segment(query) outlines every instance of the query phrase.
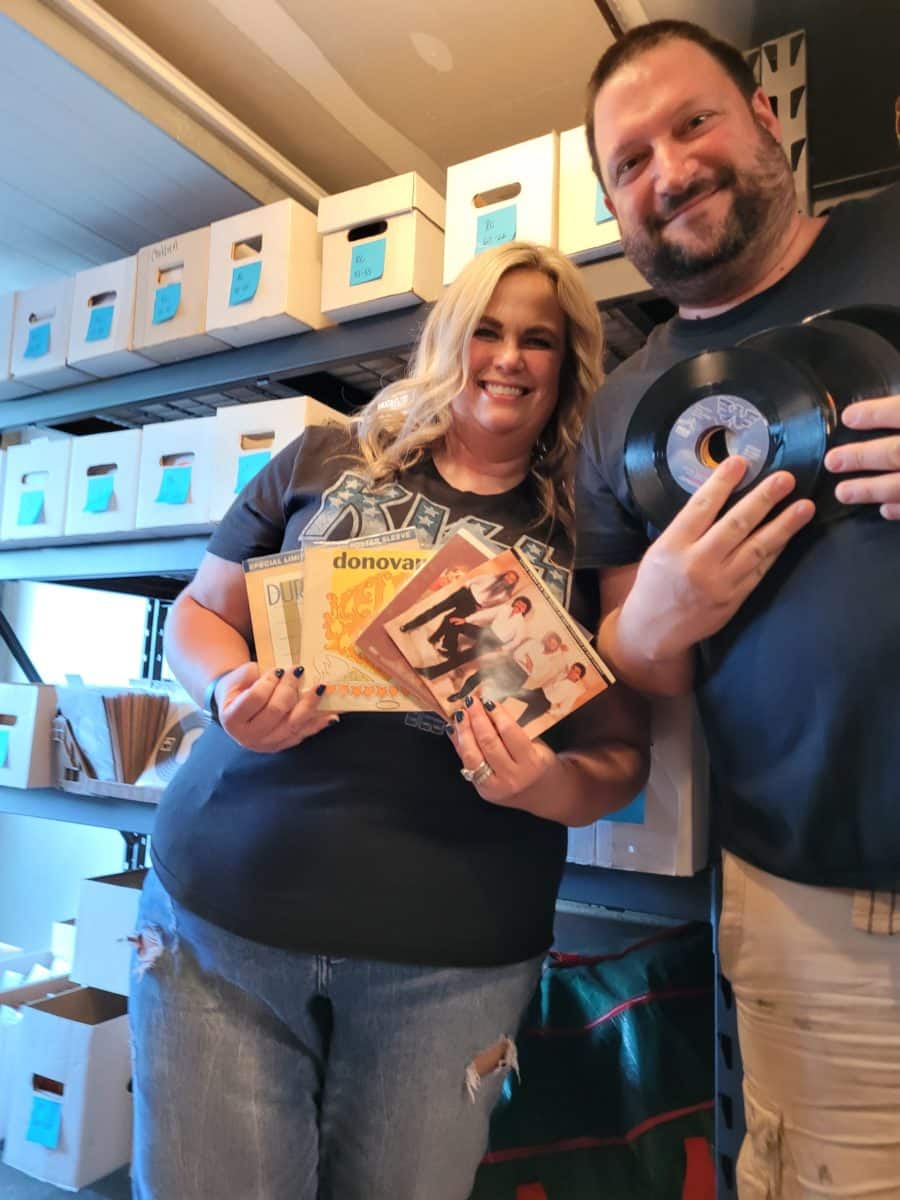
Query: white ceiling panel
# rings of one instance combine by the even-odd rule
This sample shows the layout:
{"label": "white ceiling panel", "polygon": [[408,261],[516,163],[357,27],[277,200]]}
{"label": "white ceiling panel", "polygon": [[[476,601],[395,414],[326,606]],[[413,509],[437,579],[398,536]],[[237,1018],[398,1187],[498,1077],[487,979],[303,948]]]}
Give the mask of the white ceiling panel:
{"label": "white ceiling panel", "polygon": [[0,18],[0,293],[22,289],[136,252],[142,246],[254,207],[256,200],[5,16]]}

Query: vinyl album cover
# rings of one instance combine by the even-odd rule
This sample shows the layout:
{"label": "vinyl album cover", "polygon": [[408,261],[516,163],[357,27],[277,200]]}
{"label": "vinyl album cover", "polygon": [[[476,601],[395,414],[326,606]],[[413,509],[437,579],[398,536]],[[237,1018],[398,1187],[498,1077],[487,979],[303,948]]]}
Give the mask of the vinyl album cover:
{"label": "vinyl album cover", "polygon": [[[612,673],[595,652],[588,636],[551,594],[528,562],[511,548],[474,567],[433,594],[424,594],[418,579],[402,593],[407,608],[385,623],[385,630],[432,695],[440,712],[449,717],[470,695],[502,704],[533,739],[615,682]],[[432,570],[452,544],[452,540],[432,560]]]}
{"label": "vinyl album cover", "polygon": [[414,530],[404,529],[368,538],[337,542],[307,542],[304,547],[304,571],[300,662],[306,669],[305,686],[327,685],[319,708],[324,711],[422,711],[422,704],[405,694],[397,682],[369,662],[356,647],[357,636],[370,620],[392,600],[395,594],[428,560],[432,551],[422,548]]}
{"label": "vinyl album cover", "polygon": [[243,564],[257,661],[262,671],[280,667],[288,670],[300,664],[302,599],[303,595],[303,550],[296,550],[270,556],[263,556],[245,560]]}
{"label": "vinyl album cover", "polygon": [[[398,684],[426,710],[435,710],[435,700],[429,688],[409,663],[384,626],[396,616],[405,611],[419,598],[429,598],[432,603],[441,601],[455,589],[467,573],[492,557],[497,552],[469,531],[461,530],[451,536],[416,574],[361,631],[356,640],[357,649],[384,674]],[[415,642],[423,654],[427,655],[431,630],[423,628]]]}

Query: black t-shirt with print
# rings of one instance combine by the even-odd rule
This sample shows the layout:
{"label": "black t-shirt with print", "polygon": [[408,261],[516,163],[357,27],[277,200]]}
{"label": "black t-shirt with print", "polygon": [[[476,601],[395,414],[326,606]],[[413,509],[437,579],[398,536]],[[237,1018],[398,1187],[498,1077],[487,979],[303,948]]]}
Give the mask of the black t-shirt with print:
{"label": "black t-shirt with print", "polygon": [[[900,525],[884,520],[871,505],[843,519],[813,524],[794,538],[771,571],[724,629],[701,646],[697,692],[715,776],[715,816],[722,844],[738,856],[774,874],[811,885],[892,888],[900,879]],[[625,432],[635,408],[650,385],[672,365],[703,350],[727,347],[767,327],[797,323],[826,309],[870,305],[900,306],[900,185],[864,199],[836,207],[807,255],[773,287],[720,316],[699,320],[674,319],[654,331],[646,345],[614,373],[595,398],[582,442],[577,495],[577,567],[597,568],[638,562],[658,531],[645,525],[628,492],[623,459]]]}
{"label": "black t-shirt with print", "polygon": [[[551,942],[554,904],[565,854],[566,830],[559,824],[486,803],[459,775],[460,762],[437,715],[354,713],[294,749],[260,755],[241,747],[215,726],[200,739],[163,797],[153,839],[153,859],[163,884],[178,901],[205,918],[250,939],[310,952],[442,965],[489,965],[519,961],[542,952]],[[545,581],[586,622],[593,616],[572,596],[571,549],[561,529],[546,544],[546,528],[535,524],[536,499],[529,481],[502,495],[484,496],[456,491],[439,475],[430,457],[377,493],[367,489],[344,432],[330,428],[310,428],[248,484],[211,538],[208,551],[230,561],[297,548],[302,536],[339,540],[415,525],[432,542],[461,517],[474,518],[493,541],[522,550],[541,570]],[[566,721],[549,732],[550,743],[564,744]]]}

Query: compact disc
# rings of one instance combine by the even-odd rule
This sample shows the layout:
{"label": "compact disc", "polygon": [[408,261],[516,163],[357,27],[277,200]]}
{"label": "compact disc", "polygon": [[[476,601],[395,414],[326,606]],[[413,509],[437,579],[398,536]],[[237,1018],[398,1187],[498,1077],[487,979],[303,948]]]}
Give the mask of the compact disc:
{"label": "compact disc", "polygon": [[748,470],[730,502],[737,499],[762,476],[779,469],[789,470],[798,482],[791,498],[812,495],[819,474],[829,427],[830,397],[812,372],[779,353],[743,347],[704,352],[671,367],[646,391],[632,417],[626,432],[624,462],[627,481],[636,504],[650,523],[662,530],[727,456],[739,453],[748,460]]}

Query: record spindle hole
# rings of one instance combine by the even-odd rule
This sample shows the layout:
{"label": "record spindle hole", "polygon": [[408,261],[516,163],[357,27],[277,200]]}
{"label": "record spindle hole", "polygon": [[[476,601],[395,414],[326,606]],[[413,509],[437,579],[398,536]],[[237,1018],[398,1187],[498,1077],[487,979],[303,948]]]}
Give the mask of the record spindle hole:
{"label": "record spindle hole", "polygon": [[726,428],[722,425],[706,431],[698,441],[696,451],[698,459],[702,465],[712,470],[719,466],[729,455],[729,451]]}

